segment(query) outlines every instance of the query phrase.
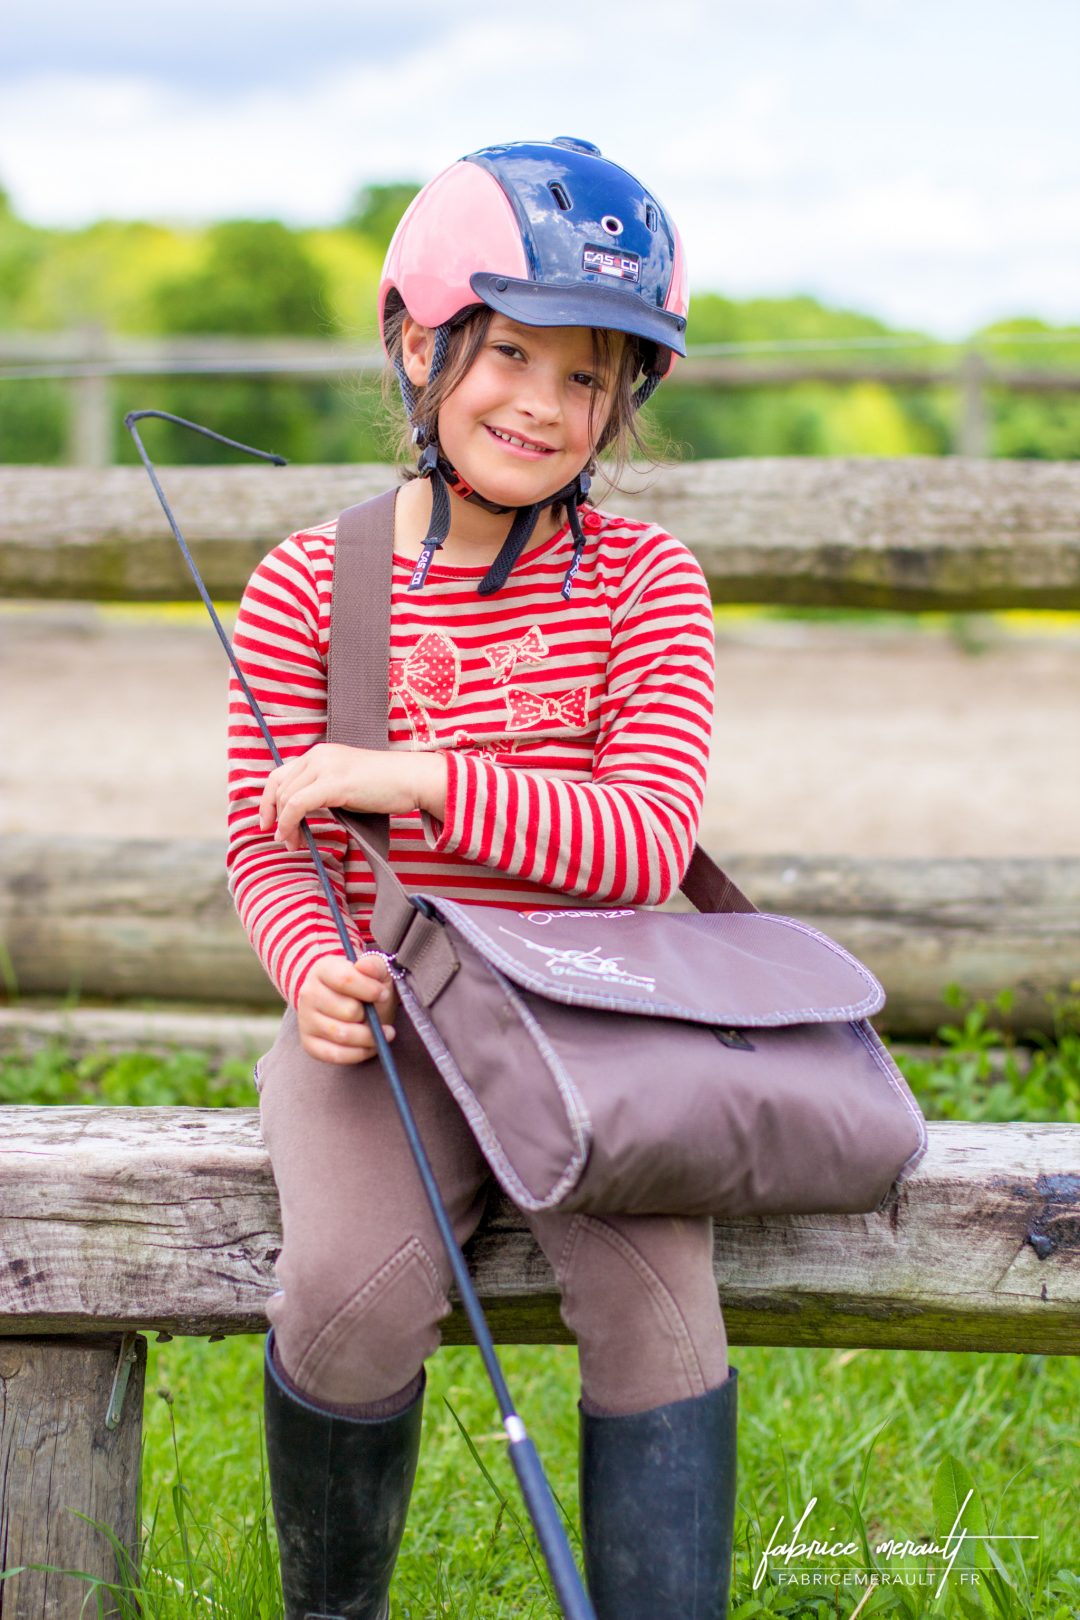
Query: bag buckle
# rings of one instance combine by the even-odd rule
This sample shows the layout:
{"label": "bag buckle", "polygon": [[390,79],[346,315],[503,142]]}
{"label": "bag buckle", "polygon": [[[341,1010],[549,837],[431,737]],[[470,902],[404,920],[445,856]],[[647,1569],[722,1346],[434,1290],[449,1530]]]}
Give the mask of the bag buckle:
{"label": "bag buckle", "polygon": [[740,1030],[734,1028],[718,1026],[709,1026],[715,1037],[726,1047],[730,1049],[750,1051],[755,1050],[754,1043]]}
{"label": "bag buckle", "polygon": [[413,989],[424,1006],[430,1006],[453,977],[460,964],[446,929],[435,908],[423,896],[409,895],[408,899],[416,913],[410,921],[395,951],[395,968],[408,974]]}

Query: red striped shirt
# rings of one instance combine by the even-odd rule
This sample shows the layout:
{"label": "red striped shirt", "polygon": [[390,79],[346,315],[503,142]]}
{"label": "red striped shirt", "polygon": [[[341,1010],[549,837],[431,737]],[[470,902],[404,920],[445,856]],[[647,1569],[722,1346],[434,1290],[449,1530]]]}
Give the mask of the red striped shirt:
{"label": "red striped shirt", "polygon": [[[587,514],[588,538],[569,603],[559,593],[570,554],[567,529],[525,554],[498,595],[482,599],[475,590],[486,569],[432,565],[423,593],[406,591],[414,563],[395,554],[391,610],[389,747],[444,750],[449,767],[445,820],[417,811],[391,818],[390,862],[406,889],[516,908],[585,901],[597,905],[657,905],[674,893],[690,859],[702,811],[713,709],[714,631],[709,590],[699,564],[685,545],[659,528],[600,512]],[[237,656],[285,760],[325,740],[327,668],[335,520],[293,535],[261,561],[244,593],[234,639]],[[228,867],[230,890],[248,935],[273,982],[294,1005],[307,970],[321,956],[341,954],[341,945],[308,852],[287,850],[259,828],[258,805],[272,760],[234,676],[230,682]],[[367,946],[375,887],[369,865],[332,819],[314,814],[309,821],[359,950]]]}

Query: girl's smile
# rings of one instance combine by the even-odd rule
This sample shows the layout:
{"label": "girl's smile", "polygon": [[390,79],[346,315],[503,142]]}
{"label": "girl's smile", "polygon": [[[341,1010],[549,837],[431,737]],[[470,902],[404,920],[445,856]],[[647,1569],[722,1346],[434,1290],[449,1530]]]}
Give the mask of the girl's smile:
{"label": "girl's smile", "polygon": [[512,434],[488,424],[487,431],[510,450],[538,459],[553,453],[553,447]]}

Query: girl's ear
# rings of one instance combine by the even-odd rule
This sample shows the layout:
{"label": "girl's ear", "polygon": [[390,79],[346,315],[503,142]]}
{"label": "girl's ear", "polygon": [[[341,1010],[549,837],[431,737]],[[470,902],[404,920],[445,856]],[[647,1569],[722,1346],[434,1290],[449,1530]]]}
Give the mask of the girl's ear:
{"label": "girl's ear", "polygon": [[421,325],[406,313],[403,317],[401,330],[402,362],[410,382],[417,387],[426,386],[429,375],[435,335],[433,329]]}

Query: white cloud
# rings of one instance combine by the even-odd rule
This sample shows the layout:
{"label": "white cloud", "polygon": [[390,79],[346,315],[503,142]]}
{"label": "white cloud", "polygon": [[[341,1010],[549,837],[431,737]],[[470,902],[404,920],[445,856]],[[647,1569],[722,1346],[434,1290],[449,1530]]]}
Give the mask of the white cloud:
{"label": "white cloud", "polygon": [[458,155],[495,140],[577,133],[594,139],[653,186],[683,225],[694,281],[741,296],[802,290],[952,335],[994,315],[1022,310],[1080,320],[1080,112],[1071,81],[1080,38],[1080,10],[1057,0],[1031,0],[1023,19],[1001,0],[734,0],[626,0],[617,12],[601,0],[549,0],[542,12],[500,11],[470,0],[451,11],[426,0],[411,4],[407,35],[371,4],[311,0],[301,16],[283,0],[218,7],[192,0],[185,35],[214,67],[202,71],[180,53],[164,65],[160,30],[130,38],[137,14],[128,0],[95,8],[92,27],[72,21],[73,38],[98,41],[82,67],[25,31],[0,83],[0,176],[21,212],[42,222],[73,223],[103,215],[201,219],[242,214],[316,223],[340,218],[357,186],[368,180],[429,176]]}

